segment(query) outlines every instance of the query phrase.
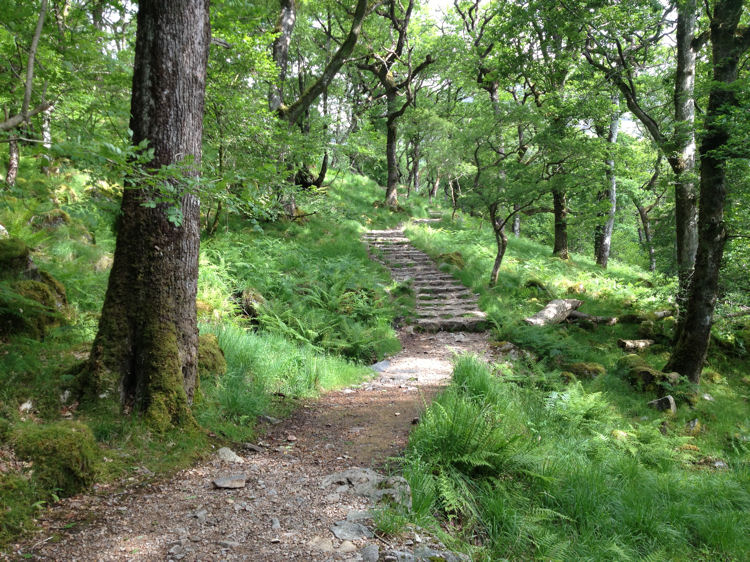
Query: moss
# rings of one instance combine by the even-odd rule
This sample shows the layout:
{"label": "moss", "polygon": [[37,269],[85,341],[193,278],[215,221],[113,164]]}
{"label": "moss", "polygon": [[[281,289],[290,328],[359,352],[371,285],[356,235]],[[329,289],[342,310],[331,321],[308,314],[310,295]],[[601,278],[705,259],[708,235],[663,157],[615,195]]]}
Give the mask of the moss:
{"label": "moss", "polygon": [[437,261],[443,263],[455,266],[459,269],[463,269],[465,266],[465,262],[464,258],[461,253],[456,251],[457,252],[442,253],[437,256]]}
{"label": "moss", "polygon": [[29,247],[23,241],[14,238],[0,239],[0,278],[5,279],[16,278],[25,271],[29,267],[31,260]]}
{"label": "moss", "polygon": [[581,295],[586,294],[586,289],[583,283],[576,283],[566,287],[566,293],[570,295]]}
{"label": "moss", "polygon": [[560,376],[561,380],[566,384],[576,383],[577,379],[577,378],[575,374],[569,371],[561,371]]}
{"label": "moss", "polygon": [[643,358],[635,354],[631,354],[623,357],[618,361],[618,368],[625,373],[625,377],[631,385],[644,391],[655,392],[669,389],[680,384],[681,376],[677,373],[666,373],[653,368],[647,364]]}
{"label": "moss", "polygon": [[61,317],[58,312],[58,297],[48,285],[40,281],[22,280],[2,287],[0,293],[0,335],[23,334],[36,338],[43,338],[47,329],[59,324]]}
{"label": "moss", "polygon": [[218,339],[215,334],[202,334],[199,336],[198,357],[198,371],[201,376],[217,376],[225,374],[227,370],[227,365],[224,354],[219,345]]}
{"label": "moss", "polygon": [[40,269],[39,274],[41,282],[48,286],[56,298],[55,299],[57,308],[60,309],[67,304],[67,298],[65,286],[48,272],[41,270]]}
{"label": "moss", "polygon": [[655,324],[653,320],[646,320],[641,322],[638,329],[638,332],[640,336],[646,339],[654,339],[658,336],[656,329]]}
{"label": "moss", "polygon": [[80,422],[70,421],[63,421],[46,425],[26,424],[16,428],[11,438],[13,447],[18,457],[33,462],[33,479],[49,491],[59,491],[60,495],[70,495],[80,492],[93,483],[98,472],[100,461],[100,452],[90,428]]}
{"label": "moss", "polygon": [[176,328],[170,323],[155,322],[144,332],[144,341],[149,346],[145,351],[145,370],[144,375],[148,391],[145,397],[145,417],[154,428],[160,431],[165,431],[172,427],[186,427],[195,425],[183,384],[183,378],[178,349]]}
{"label": "moss", "polygon": [[44,228],[53,229],[63,225],[69,225],[72,221],[68,213],[61,209],[56,208],[32,217],[29,221],[29,224],[35,228],[40,229]]}
{"label": "moss", "polygon": [[567,365],[567,370],[571,372],[579,378],[582,379],[592,379],[598,376],[606,373],[606,368],[601,364],[593,362],[588,363],[582,362],[578,362]]}
{"label": "moss", "polygon": [[701,377],[701,380],[712,384],[719,384],[725,381],[723,376],[718,372],[712,369],[708,368],[703,370]]}

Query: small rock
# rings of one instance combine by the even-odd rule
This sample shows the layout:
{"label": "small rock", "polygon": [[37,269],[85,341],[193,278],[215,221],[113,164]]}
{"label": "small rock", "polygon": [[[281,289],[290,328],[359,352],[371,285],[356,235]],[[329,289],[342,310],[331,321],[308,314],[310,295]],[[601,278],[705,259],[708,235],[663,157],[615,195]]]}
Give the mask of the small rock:
{"label": "small rock", "polygon": [[718,460],[713,463],[713,464],[715,468],[720,469],[727,469],[728,467],[727,463],[722,460]]}
{"label": "small rock", "polygon": [[363,562],[377,562],[379,558],[379,546],[372,544],[367,545],[360,550],[359,553],[362,558]]}
{"label": "small rock", "polygon": [[33,408],[33,404],[31,400],[27,400],[19,406],[19,412],[24,413],[31,411]]}
{"label": "small rock", "polygon": [[238,463],[242,463],[245,461],[230,449],[226,447],[222,447],[217,451],[217,455],[219,459],[225,462]]}
{"label": "small rock", "polygon": [[330,553],[334,551],[333,544],[331,539],[318,536],[316,536],[312,539],[311,539],[307,545],[310,548],[318,550],[323,552]]}
{"label": "small rock", "polygon": [[705,393],[703,394],[702,394],[701,398],[707,401],[713,401],[715,400],[712,395],[708,394],[709,393]]}
{"label": "small rock", "polygon": [[400,412],[395,412],[394,414],[395,416],[399,416],[401,415]]}
{"label": "small rock", "polygon": [[370,366],[371,369],[377,372],[381,372],[385,371],[390,365],[392,363],[388,360],[385,360],[378,362]]}
{"label": "small rock", "polygon": [[259,453],[265,452],[263,451],[265,450],[261,446],[250,443],[244,443],[243,445],[243,449],[254,452]]}
{"label": "small rock", "polygon": [[372,519],[372,515],[369,511],[359,510],[353,510],[347,513],[346,520],[353,522],[357,522]]}
{"label": "small rock", "polygon": [[246,487],[247,477],[243,474],[236,474],[217,478],[212,481],[213,485],[217,488],[230,489],[237,489]]}
{"label": "small rock", "polygon": [[293,442],[297,441],[297,437],[295,435],[291,434],[289,434],[288,436],[287,434],[286,440],[289,442]]}
{"label": "small rock", "polygon": [[0,239],[10,238],[9,237],[9,233],[6,228],[2,225],[0,223]]}
{"label": "small rock", "polygon": [[232,541],[227,540],[217,541],[217,545],[223,548],[236,548],[240,546],[240,543],[233,541]]}
{"label": "small rock", "polygon": [[663,397],[649,402],[648,401],[648,406],[656,409],[660,411],[670,410],[673,414],[677,414],[677,408],[676,403],[674,399],[671,395],[667,395]]}
{"label": "small rock", "polygon": [[338,521],[332,526],[330,528],[334,535],[341,540],[354,540],[373,537],[372,531],[362,524],[344,520]]}
{"label": "small rock", "polygon": [[207,519],[208,512],[204,509],[200,509],[192,514],[192,517],[197,518],[200,523],[205,523]]}
{"label": "small rock", "polygon": [[263,422],[268,423],[272,425],[276,425],[280,423],[282,421],[274,417],[266,415],[260,415],[258,419]]}
{"label": "small rock", "polygon": [[270,540],[271,545],[272,544],[277,544],[281,542],[279,538],[277,537],[275,537]]}
{"label": "small rock", "polygon": [[686,425],[686,429],[688,433],[692,435],[696,435],[700,433],[702,428],[699,420],[696,417],[695,419],[688,421]]}
{"label": "small rock", "polygon": [[272,527],[271,525],[272,530],[277,530],[281,529],[281,527],[279,519],[275,517],[271,517]]}
{"label": "small rock", "polygon": [[341,497],[339,493],[333,493],[325,496],[325,501],[329,503],[337,503],[340,501]]}

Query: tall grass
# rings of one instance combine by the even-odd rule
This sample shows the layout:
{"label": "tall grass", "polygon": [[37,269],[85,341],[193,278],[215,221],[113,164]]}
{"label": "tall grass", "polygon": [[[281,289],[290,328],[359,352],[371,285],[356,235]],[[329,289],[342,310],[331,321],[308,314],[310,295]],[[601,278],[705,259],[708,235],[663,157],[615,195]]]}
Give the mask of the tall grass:
{"label": "tall grass", "polygon": [[695,468],[688,456],[678,453],[681,437],[634,429],[615,410],[604,393],[587,393],[580,385],[544,395],[496,376],[475,358],[462,357],[457,361],[451,386],[427,409],[418,428],[411,433],[405,460],[405,474],[411,485],[416,516],[422,518],[429,513],[461,523],[452,527],[469,551],[477,542],[482,546],[474,551],[477,559],[615,559],[619,560],[708,559],[745,559],[750,549],[750,491],[747,465],[724,471]]}

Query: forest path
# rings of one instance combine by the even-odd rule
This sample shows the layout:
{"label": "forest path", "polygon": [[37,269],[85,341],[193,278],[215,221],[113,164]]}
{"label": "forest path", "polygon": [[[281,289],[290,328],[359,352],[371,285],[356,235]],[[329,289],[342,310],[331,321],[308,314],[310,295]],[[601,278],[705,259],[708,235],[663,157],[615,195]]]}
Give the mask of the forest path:
{"label": "forest path", "polygon": [[[417,301],[415,328],[420,331],[432,332],[445,331],[483,331],[486,327],[486,314],[479,309],[477,296],[447,273],[441,271],[428,255],[412,246],[401,227],[393,229],[368,231],[364,237],[370,248],[371,256],[390,269],[392,277],[398,281],[409,281],[414,289]],[[414,222],[436,222],[440,219],[418,219]]]}
{"label": "forest path", "polygon": [[[455,353],[489,354],[486,334],[453,332],[417,333],[410,327],[401,331],[402,352],[373,366],[377,377],[358,386],[328,393],[317,400],[305,402],[286,421],[268,420],[264,438],[259,443],[246,445],[234,461],[221,460],[218,456],[170,477],[132,485],[116,493],[102,487],[97,493],[65,499],[39,517],[40,532],[12,548],[13,559],[52,560],[271,560],[391,560],[388,552],[435,552],[443,547],[420,532],[382,539],[370,536],[357,538],[360,523],[371,530],[375,527],[367,512],[371,500],[351,493],[347,486],[321,486],[325,476],[354,467],[371,467],[382,471],[389,458],[400,453],[426,402],[450,379],[452,358]],[[243,476],[246,485],[235,489],[218,489],[212,481],[232,474]],[[331,531],[337,520],[352,522],[352,538],[337,538]],[[437,307],[443,293],[437,293]]]}

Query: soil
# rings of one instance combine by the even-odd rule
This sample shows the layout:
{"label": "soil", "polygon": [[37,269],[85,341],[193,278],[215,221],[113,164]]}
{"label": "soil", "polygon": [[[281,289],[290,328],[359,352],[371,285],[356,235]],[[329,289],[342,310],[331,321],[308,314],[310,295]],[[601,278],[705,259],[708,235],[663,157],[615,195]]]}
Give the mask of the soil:
{"label": "soil", "polygon": [[[337,520],[358,519],[372,530],[374,526],[367,513],[370,501],[340,489],[320,487],[324,476],[353,467],[371,467],[381,472],[388,471],[389,460],[399,455],[406,445],[408,433],[431,398],[450,379],[452,356],[457,353],[488,354],[487,334],[456,332],[414,333],[410,327],[400,331],[403,350],[394,357],[375,365],[375,378],[358,386],[328,393],[317,400],[302,404],[287,420],[267,424],[263,440],[237,452],[241,462],[226,462],[217,457],[165,479],[136,484],[116,494],[103,490],[62,500],[38,518],[39,532],[9,548],[4,559],[100,561],[119,560],[362,560],[363,546],[376,545],[381,549],[406,549],[418,542],[431,547],[431,537],[413,531],[398,537],[377,537],[343,541],[335,538],[330,529]],[[217,489],[212,482],[217,477],[240,474],[246,477],[246,486],[235,489]]]}

